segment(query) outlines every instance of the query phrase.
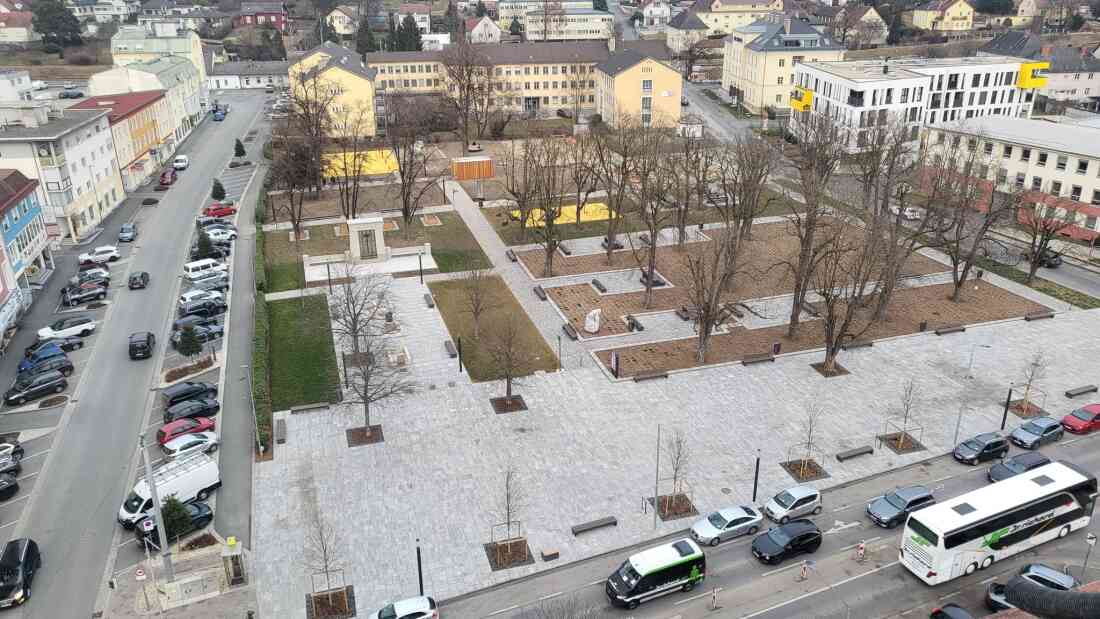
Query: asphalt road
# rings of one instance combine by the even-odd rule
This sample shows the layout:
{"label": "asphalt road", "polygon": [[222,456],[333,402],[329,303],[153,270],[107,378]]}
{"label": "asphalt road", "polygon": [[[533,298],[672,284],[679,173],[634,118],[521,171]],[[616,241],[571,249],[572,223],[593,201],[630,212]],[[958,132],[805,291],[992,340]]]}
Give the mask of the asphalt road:
{"label": "asphalt road", "polygon": [[[35,578],[34,599],[10,616],[49,619],[91,616],[120,528],[116,521],[117,509],[132,484],[139,433],[145,429],[159,379],[156,362],[132,362],[126,355],[126,338],[131,332],[147,330],[166,335],[174,312],[180,265],[185,261],[190,235],[179,232],[192,230],[196,212],[208,198],[211,178],[216,177],[232,154],[233,139],[243,135],[258,112],[261,96],[240,101],[223,123],[203,122],[177,152],[190,155],[191,165],[168,192],[155,194],[162,200],[147,217],[122,273],[117,273],[113,281],[125,281],[125,273],[132,269],[149,271],[152,285],[144,291],[123,290],[107,310],[105,323],[99,328],[98,340],[70,404],[65,408],[54,444],[16,533],[37,540],[43,552],[43,568]],[[121,213],[114,215],[104,234],[112,240]],[[217,493],[222,497],[235,491],[227,487]],[[75,270],[75,260],[69,257],[66,268]],[[167,337],[160,337],[158,347],[167,343]]]}
{"label": "asphalt road", "polygon": [[[997,577],[1002,581],[1022,564],[1039,560],[1061,569],[1066,565],[1077,566],[1075,574],[1080,574],[1084,532],[1076,532],[1061,540],[997,563],[987,570],[935,587],[927,587],[896,562],[899,531],[876,528],[864,515],[866,501],[898,485],[924,483],[941,499],[958,495],[987,484],[985,476],[988,466],[966,467],[944,456],[862,481],[824,493],[825,512],[813,519],[825,533],[823,546],[811,557],[816,567],[805,582],[797,579],[799,562],[791,559],[779,566],[763,566],[750,555],[748,537],[706,549],[708,561],[707,580],[696,592],[671,594],[626,613],[609,607],[602,587],[606,577],[633,552],[652,546],[653,542],[573,564],[529,578],[505,584],[443,603],[443,613],[456,616],[516,618],[524,609],[573,597],[583,607],[594,607],[609,616],[661,619],[688,619],[714,616],[776,619],[794,617],[891,617],[903,613],[914,618],[949,599],[983,615],[982,600],[987,582]],[[1060,444],[1045,447],[1042,451],[1055,458],[1066,458],[1094,472],[1100,467],[1100,435],[1082,438],[1069,436]],[[867,560],[861,565],[854,560],[854,548],[861,540],[867,543]],[[718,588],[718,611],[711,609],[713,588]],[[1100,568],[1089,571],[1093,579],[1100,577]],[[1091,531],[1100,530],[1100,521],[1094,521]]]}
{"label": "asphalt road", "polygon": [[630,15],[623,12],[620,4],[618,0],[608,0],[607,5],[608,10],[613,16],[615,22],[621,26],[623,40],[634,40],[638,39],[638,34],[629,19]]}
{"label": "asphalt road", "polygon": [[703,91],[707,89],[721,89],[720,84],[698,84],[685,81],[683,85],[683,95],[688,101],[689,105],[683,109],[683,113],[691,113],[702,117],[708,135],[724,140],[734,140],[749,133],[752,126],[759,122],[740,119],[736,117],[711,98],[705,95]]}

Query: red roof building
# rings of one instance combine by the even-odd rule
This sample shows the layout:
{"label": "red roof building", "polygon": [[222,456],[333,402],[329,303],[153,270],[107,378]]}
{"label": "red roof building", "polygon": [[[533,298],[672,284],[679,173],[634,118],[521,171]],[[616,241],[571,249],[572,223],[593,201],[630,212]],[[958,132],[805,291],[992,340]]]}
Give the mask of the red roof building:
{"label": "red roof building", "polygon": [[87,98],[69,109],[109,110],[108,116],[116,151],[116,156],[126,191],[132,191],[153,174],[172,152],[162,146],[173,130],[173,121],[164,89],[95,96]]}

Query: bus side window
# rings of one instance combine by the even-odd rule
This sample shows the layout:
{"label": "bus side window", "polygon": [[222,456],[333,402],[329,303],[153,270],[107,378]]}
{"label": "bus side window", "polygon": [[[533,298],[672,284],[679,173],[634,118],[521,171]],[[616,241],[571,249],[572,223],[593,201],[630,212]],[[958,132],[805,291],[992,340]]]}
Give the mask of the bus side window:
{"label": "bus side window", "polygon": [[644,593],[650,591],[655,588],[658,578],[663,575],[659,572],[655,574],[650,574],[643,577],[636,586],[634,590],[635,593]]}

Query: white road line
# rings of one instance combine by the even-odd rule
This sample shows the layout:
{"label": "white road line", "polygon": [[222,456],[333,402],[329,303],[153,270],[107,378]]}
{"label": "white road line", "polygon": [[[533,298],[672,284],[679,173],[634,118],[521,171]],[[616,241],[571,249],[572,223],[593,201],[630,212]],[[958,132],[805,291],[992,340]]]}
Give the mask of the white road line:
{"label": "white road line", "polygon": [[723,589],[719,587],[715,590],[709,591],[704,592],[697,595],[674,602],[674,606],[686,603],[702,598],[713,595],[717,592],[721,592]]}
{"label": "white road line", "polygon": [[137,541],[135,537],[131,537],[127,539],[127,540],[116,545],[116,548],[120,548],[127,545],[131,543],[136,543],[136,540]]}
{"label": "white road line", "polygon": [[995,580],[998,576],[993,576],[983,580],[978,583],[984,585],[990,582]]}
{"label": "white road line", "polygon": [[947,594],[938,598],[938,600],[942,601],[959,594],[961,593],[961,590],[957,590],[955,591]]}
{"label": "white road line", "polygon": [[47,454],[52,450],[45,450],[43,451],[37,452],[33,454],[26,456],[22,457],[22,461],[25,461],[31,458]]}
{"label": "white road line", "polygon": [[606,580],[597,580],[587,584],[583,586],[585,587],[599,585],[605,584]]}
{"label": "white road line", "polygon": [[38,475],[40,473],[38,472],[34,472],[17,478],[17,481],[23,481],[34,477]]}
{"label": "white road line", "polygon": [[1081,440],[1082,437],[1077,437],[1079,438],[1076,438],[1061,442],[1062,445],[1069,445]]}
{"label": "white road line", "polygon": [[800,561],[787,566],[766,572],[765,572],[760,575],[762,577],[766,577],[775,574],[783,572],[795,568],[800,567]]}
{"label": "white road line", "polygon": [[[862,541],[863,543],[868,546],[873,542],[882,539],[881,536],[876,536]],[[842,548],[837,552],[844,552],[855,548],[860,544],[858,542]]]}
{"label": "white road line", "polygon": [[894,566],[901,562],[895,561],[872,570],[826,586],[772,606],[745,616],[741,619],[750,619],[754,617],[759,616],[823,592],[855,580]]}
{"label": "white road line", "polygon": [[489,617],[501,614],[515,610],[519,608],[519,605],[513,605],[513,606],[492,612],[485,616]]}
{"label": "white road line", "polygon": [[957,474],[953,475],[950,475],[933,480],[927,483],[932,484],[933,484],[948,480],[953,478],[957,476]]}
{"label": "white road line", "polygon": [[539,601],[543,601],[554,598],[560,596],[564,594],[564,592],[558,592],[544,596],[538,598]]}
{"label": "white road line", "polygon": [[0,525],[0,529],[4,528],[18,524],[18,519],[17,521],[13,521],[2,525]]}

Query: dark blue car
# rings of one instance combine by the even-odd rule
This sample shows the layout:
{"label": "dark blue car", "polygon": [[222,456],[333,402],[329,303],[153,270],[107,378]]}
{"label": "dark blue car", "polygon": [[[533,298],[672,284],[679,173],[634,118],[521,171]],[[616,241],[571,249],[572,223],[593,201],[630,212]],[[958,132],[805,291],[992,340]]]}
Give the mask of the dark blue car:
{"label": "dark blue car", "polygon": [[19,371],[23,372],[30,369],[43,360],[59,356],[65,356],[65,352],[58,343],[50,343],[50,344],[40,347],[22,360],[19,365]]}

